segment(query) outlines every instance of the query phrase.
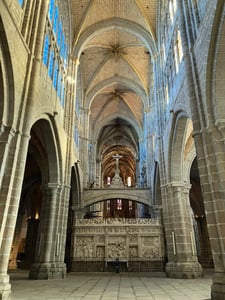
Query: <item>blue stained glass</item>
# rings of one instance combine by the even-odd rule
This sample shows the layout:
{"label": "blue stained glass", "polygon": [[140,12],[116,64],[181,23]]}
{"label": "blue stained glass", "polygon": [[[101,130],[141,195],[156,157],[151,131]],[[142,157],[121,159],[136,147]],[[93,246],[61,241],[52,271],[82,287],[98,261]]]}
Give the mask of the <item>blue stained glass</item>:
{"label": "blue stained glass", "polygon": [[54,0],[50,0],[49,6],[49,10],[48,15],[49,13],[49,18],[52,22],[53,18],[54,4]]}
{"label": "blue stained glass", "polygon": [[60,54],[61,58],[64,58],[65,44],[65,39],[64,34],[62,31],[61,39],[61,43]]}
{"label": "blue stained glass", "polygon": [[54,52],[55,51],[51,50],[50,55],[49,66],[48,73],[51,78],[52,76],[53,70],[54,56]]}
{"label": "blue stained glass", "polygon": [[64,65],[68,64],[67,63],[67,46],[65,43],[64,50]]}
{"label": "blue stained glass", "polygon": [[60,21],[58,28],[57,42],[58,46],[59,48],[60,46],[62,32],[62,22]]}
{"label": "blue stained glass", "polygon": [[53,85],[55,89],[57,88],[57,84],[58,74],[58,65],[56,62],[54,68],[53,81]]}
{"label": "blue stained glass", "polygon": [[57,33],[58,23],[58,18],[59,12],[58,11],[58,7],[56,6],[55,8],[54,17],[53,30],[55,34]]}
{"label": "blue stained glass", "polygon": [[19,2],[20,6],[23,6],[23,2],[25,1],[21,0],[18,0],[18,4]]}
{"label": "blue stained glass", "polygon": [[61,93],[61,76],[62,78],[61,73],[59,73],[58,76],[57,92],[57,94],[60,99]]}
{"label": "blue stained glass", "polygon": [[43,61],[46,66],[47,66],[48,60],[49,44],[49,38],[47,34],[45,37],[43,52]]}
{"label": "blue stained glass", "polygon": [[79,146],[79,134],[77,126],[75,129],[75,142],[77,146],[78,148]]}

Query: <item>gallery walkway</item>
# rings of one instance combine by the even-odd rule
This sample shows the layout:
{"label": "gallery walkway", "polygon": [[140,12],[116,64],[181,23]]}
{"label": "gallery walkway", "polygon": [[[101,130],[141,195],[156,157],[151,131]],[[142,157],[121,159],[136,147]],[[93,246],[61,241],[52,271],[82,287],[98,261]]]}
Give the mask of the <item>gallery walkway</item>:
{"label": "gallery walkway", "polygon": [[72,299],[81,300],[138,300],[206,300],[210,299],[210,291],[212,272],[206,272],[204,278],[191,280],[175,279],[166,278],[162,273],[115,273],[70,273],[65,280],[41,280],[36,281],[27,279],[27,273],[23,272],[11,273],[12,295],[12,300],[74,300]]}

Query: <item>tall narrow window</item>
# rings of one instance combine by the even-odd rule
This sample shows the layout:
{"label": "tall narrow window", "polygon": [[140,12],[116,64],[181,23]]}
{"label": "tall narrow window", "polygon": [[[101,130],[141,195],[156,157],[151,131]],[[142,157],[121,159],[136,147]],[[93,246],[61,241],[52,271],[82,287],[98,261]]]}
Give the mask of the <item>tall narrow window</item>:
{"label": "tall narrow window", "polygon": [[117,210],[122,210],[122,199],[117,199],[117,206],[116,204]]}
{"label": "tall narrow window", "polygon": [[173,3],[173,2],[174,1],[170,0],[169,3],[169,12],[171,21],[173,24],[174,18]]}
{"label": "tall narrow window", "polygon": [[61,83],[62,77],[60,71],[58,75],[57,90],[57,94],[60,99],[61,96]]}
{"label": "tall narrow window", "polygon": [[129,202],[129,211],[132,211],[133,206],[132,205],[133,203],[130,199]]}
{"label": "tall narrow window", "polygon": [[62,29],[62,23],[60,20],[58,28],[57,41],[58,47],[60,48],[61,41]]}
{"label": "tall narrow window", "polygon": [[49,66],[48,73],[51,78],[52,78],[53,72],[54,57],[54,52],[52,49],[50,53]]}
{"label": "tall narrow window", "polygon": [[57,34],[58,24],[58,18],[59,14],[58,7],[55,7],[54,17],[53,30],[54,33]]}
{"label": "tall narrow window", "polygon": [[53,21],[53,17],[54,7],[54,0],[50,0],[49,7],[49,9],[48,13],[50,21]]}
{"label": "tall narrow window", "polygon": [[53,81],[53,85],[55,89],[57,89],[57,85],[58,73],[58,65],[56,62],[54,68]]}
{"label": "tall narrow window", "polygon": [[62,59],[64,58],[65,44],[65,40],[64,33],[62,33],[61,38],[61,44],[60,51],[60,55]]}
{"label": "tall narrow window", "polygon": [[66,67],[67,63],[67,46],[65,43],[64,50],[64,64]]}
{"label": "tall narrow window", "polygon": [[178,30],[177,39],[178,53],[179,62],[181,62],[181,61],[183,57],[183,51],[181,37],[180,30]]}
{"label": "tall narrow window", "polygon": [[23,5],[24,0],[23,2],[23,0],[18,0],[18,2],[22,8]]}
{"label": "tall narrow window", "polygon": [[107,206],[106,204],[107,208],[106,207],[108,213],[109,211],[110,213],[110,200],[107,200]]}
{"label": "tall narrow window", "polygon": [[46,66],[47,66],[48,62],[48,58],[49,46],[49,38],[47,34],[45,37],[43,52],[43,61]]}

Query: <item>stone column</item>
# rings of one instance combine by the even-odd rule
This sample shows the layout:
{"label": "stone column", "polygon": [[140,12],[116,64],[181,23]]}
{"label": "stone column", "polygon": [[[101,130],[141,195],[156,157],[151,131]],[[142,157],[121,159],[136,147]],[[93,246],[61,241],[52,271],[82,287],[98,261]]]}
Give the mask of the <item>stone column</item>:
{"label": "stone column", "polygon": [[82,127],[82,131],[80,134],[80,156],[81,166],[83,170],[83,178],[84,186],[87,186],[88,188],[89,178],[89,158],[88,153],[89,137],[88,139],[89,134],[88,130],[89,126],[88,127],[89,121],[90,109],[88,108],[81,108],[81,120],[82,118],[81,124],[86,124]]}
{"label": "stone column", "polygon": [[0,195],[1,193],[0,202],[0,225],[1,223],[0,232],[0,300],[10,299],[11,289],[9,282],[9,277],[7,273],[9,260],[16,222],[19,204],[26,158],[27,151],[29,140],[29,136],[14,132],[13,130],[8,128],[6,135],[3,133],[4,139],[0,135],[1,150],[4,149],[1,156],[1,163]]}
{"label": "stone column", "polygon": [[61,235],[59,231],[59,227],[61,215],[60,209],[61,195],[62,188],[57,184],[50,184],[50,183],[43,188],[43,205],[42,210],[40,216],[40,222],[38,235],[34,263],[31,267],[30,273],[29,277],[33,279],[47,279],[64,278],[66,275],[66,264],[56,257],[60,257],[60,247]]}
{"label": "stone column", "polygon": [[58,220],[59,220],[57,232],[58,238],[58,242],[56,256],[56,261],[63,267],[61,268],[65,268],[64,260],[65,256],[66,239],[67,231],[67,225],[69,209],[69,208],[70,186],[64,186],[62,189],[61,204],[59,208],[58,215]]}
{"label": "stone column", "polygon": [[168,277],[175,278],[196,278],[202,276],[202,269],[197,260],[197,256],[191,214],[191,209],[189,201],[189,192],[191,186],[173,182],[163,187],[167,195],[167,198],[164,204],[164,223],[166,236],[168,260],[166,267],[166,273]]}
{"label": "stone column", "polygon": [[101,188],[102,187],[101,172],[101,161],[100,159],[96,159],[96,186],[97,188]]}
{"label": "stone column", "polygon": [[225,171],[225,151],[224,147],[225,131],[225,125],[218,122],[216,126],[212,126],[195,135],[195,140],[198,145],[198,165],[200,176],[206,214],[206,217],[211,245],[214,264],[214,269],[215,273],[213,277],[213,282],[211,290],[211,296],[212,300],[225,300],[225,206],[224,201],[225,183],[225,179],[224,175]]}

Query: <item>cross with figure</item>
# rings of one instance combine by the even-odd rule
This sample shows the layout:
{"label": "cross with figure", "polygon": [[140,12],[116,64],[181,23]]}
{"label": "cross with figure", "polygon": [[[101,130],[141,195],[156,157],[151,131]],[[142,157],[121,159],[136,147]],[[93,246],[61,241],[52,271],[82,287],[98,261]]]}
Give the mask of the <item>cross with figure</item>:
{"label": "cross with figure", "polygon": [[120,155],[117,153],[118,154],[111,156],[116,159],[116,171],[119,171],[119,159],[123,157],[124,156]]}

